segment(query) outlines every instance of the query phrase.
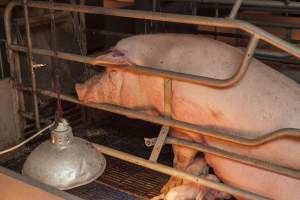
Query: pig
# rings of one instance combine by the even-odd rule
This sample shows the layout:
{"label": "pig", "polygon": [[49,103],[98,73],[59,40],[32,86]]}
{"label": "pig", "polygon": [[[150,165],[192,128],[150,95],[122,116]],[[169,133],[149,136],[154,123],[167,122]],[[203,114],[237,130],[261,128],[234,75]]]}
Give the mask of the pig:
{"label": "pig", "polygon": [[[202,186],[196,183],[189,181],[183,180],[182,185],[172,188],[164,197],[165,200],[192,200],[190,199],[200,200],[204,199],[205,200],[212,200],[217,199],[221,200],[225,199],[229,199],[231,196],[225,193],[210,189]],[[207,164],[202,157],[196,157],[192,163],[187,167],[186,172],[188,173],[196,176],[200,176],[204,177],[209,180],[215,181],[216,182],[220,182],[218,178],[214,175],[208,173],[209,171]]]}
{"label": "pig", "polygon": [[[255,59],[252,59],[246,74],[238,83],[231,87],[223,89],[217,89],[196,84],[173,80],[172,87],[171,118],[199,125],[206,129],[232,135],[250,139],[259,137],[276,130],[284,128],[300,128],[300,87],[296,82]],[[121,40],[106,54],[95,58],[91,64],[98,65],[127,65],[149,66],[160,69],[220,79],[225,79],[233,75],[238,68],[243,57],[243,52],[239,49],[224,43],[198,35],[184,34],[149,34],[134,36]],[[107,70],[83,84],[77,84],[76,89],[79,100],[88,103],[108,103],[142,111],[152,115],[164,115],[164,109],[163,78],[114,69]],[[205,160],[214,170],[216,175],[226,184],[262,195],[270,198],[282,200],[288,199],[292,200],[300,199],[300,181],[296,179],[253,167],[221,157],[205,154]],[[281,138],[261,145],[249,147],[178,129],[171,129],[168,135],[198,143],[202,143],[229,151],[294,168],[300,170],[300,151],[299,138]],[[193,161],[197,153],[196,151],[183,146],[173,145],[174,157],[173,163],[175,168],[185,171]],[[172,176],[167,184],[162,188],[162,192],[166,193],[174,187],[181,185],[182,180]]]}

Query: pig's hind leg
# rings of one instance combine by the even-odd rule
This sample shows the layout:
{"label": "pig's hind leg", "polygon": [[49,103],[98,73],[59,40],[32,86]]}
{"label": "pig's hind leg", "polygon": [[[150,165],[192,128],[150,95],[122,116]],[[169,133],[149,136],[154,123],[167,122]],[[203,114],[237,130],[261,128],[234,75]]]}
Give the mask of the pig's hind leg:
{"label": "pig's hind leg", "polygon": [[[197,153],[197,151],[183,146],[177,145],[172,145],[173,151],[174,152],[173,167],[177,169],[185,172],[189,165],[193,162],[195,157]],[[163,187],[161,190],[161,193],[168,193],[169,190],[177,186],[182,184],[182,179],[174,176],[172,176],[169,180]],[[169,133],[171,136],[182,139],[186,140],[193,141],[188,135],[183,132],[181,132],[177,130],[171,129]]]}

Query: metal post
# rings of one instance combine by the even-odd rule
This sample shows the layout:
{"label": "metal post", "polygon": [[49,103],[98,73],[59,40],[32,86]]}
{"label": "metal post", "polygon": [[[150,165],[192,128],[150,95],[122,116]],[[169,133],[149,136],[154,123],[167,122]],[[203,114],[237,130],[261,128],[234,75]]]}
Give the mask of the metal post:
{"label": "metal post", "polygon": [[[172,110],[172,80],[170,79],[164,79],[164,112],[165,116],[164,117],[169,119],[171,118]],[[156,162],[163,147],[167,136],[170,129],[171,128],[167,126],[163,126],[159,134],[156,142],[154,146],[150,157],[149,160],[154,161]]]}
{"label": "metal post", "polygon": [[228,18],[230,19],[234,19],[236,16],[238,12],[243,1],[244,0],[236,0],[234,4],[232,9]]}
{"label": "metal post", "polygon": [[32,46],[31,34],[30,30],[29,17],[28,11],[27,0],[23,0],[23,3],[25,20],[27,40],[28,56],[28,61],[31,71],[32,89],[34,93],[33,94],[33,104],[34,108],[35,124],[37,129],[40,129],[39,110],[38,107],[38,99],[36,91],[37,87],[36,82],[35,70],[33,65]]}

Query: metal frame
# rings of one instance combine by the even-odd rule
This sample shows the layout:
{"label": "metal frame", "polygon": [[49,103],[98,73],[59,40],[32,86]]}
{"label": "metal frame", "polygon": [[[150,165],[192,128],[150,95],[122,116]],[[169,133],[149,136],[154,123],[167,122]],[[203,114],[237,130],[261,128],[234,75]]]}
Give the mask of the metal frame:
{"label": "metal frame", "polygon": [[[86,104],[77,100],[74,96],[61,95],[61,99],[66,101],[107,111],[151,122],[192,132],[247,146],[255,146],[284,137],[295,137],[300,138],[300,130],[296,129],[283,129],[265,135],[265,136],[253,139],[248,139],[209,131],[200,126],[172,119],[169,116],[171,111],[169,105],[171,105],[170,98],[172,94],[170,89],[171,80],[178,80],[202,85],[219,89],[230,87],[238,82],[246,72],[254,51],[259,41],[262,40],[300,59],[300,49],[279,38],[248,23],[243,21],[233,19],[242,1],[238,1],[232,11],[231,18],[227,19],[171,14],[155,12],[131,10],[119,9],[110,9],[99,7],[80,5],[74,5],[48,2],[19,0],[10,2],[5,11],[5,23],[9,61],[13,78],[20,76],[13,66],[14,56],[16,52],[28,52],[32,72],[34,75],[34,70],[32,64],[32,54],[37,54],[89,64],[93,58],[85,56],[43,49],[32,48],[31,44],[30,29],[30,24],[28,18],[28,7],[94,14],[108,15],[150,20],[174,22],[190,24],[223,27],[243,30],[252,36],[249,43],[239,69],[232,77],[223,80],[185,74],[156,69],[143,66],[110,66],[106,65],[105,67],[116,68],[142,74],[146,74],[163,77],[165,79],[164,84],[166,101],[165,102],[165,113],[166,117],[161,117],[153,116],[119,106],[107,104]],[[300,170],[288,168],[270,163],[266,163],[252,158],[246,158],[237,154],[209,147],[202,146],[194,146],[199,144],[193,143],[189,143],[183,140],[176,140],[166,137],[166,131],[161,131],[163,134],[153,150],[150,160],[144,159],[109,148],[100,145],[94,144],[99,150],[105,154],[130,162],[170,175],[179,177],[194,181],[208,187],[249,199],[269,199],[259,195],[220,183],[216,183],[201,177],[197,177],[175,169],[163,165],[156,162],[163,144],[167,143],[178,144],[237,161],[291,177],[300,179]],[[15,6],[24,6],[26,28],[28,43],[27,47],[12,44],[11,31],[11,15],[12,11]],[[31,87],[25,87],[21,85],[23,83],[17,83],[20,91],[31,92],[35,97],[39,94],[56,98],[57,94],[51,91],[38,89],[35,84]],[[39,126],[39,121],[37,98],[33,98],[34,106],[34,116],[37,128]],[[35,77],[33,74],[31,83],[35,83]],[[24,117],[29,116],[24,113]]]}

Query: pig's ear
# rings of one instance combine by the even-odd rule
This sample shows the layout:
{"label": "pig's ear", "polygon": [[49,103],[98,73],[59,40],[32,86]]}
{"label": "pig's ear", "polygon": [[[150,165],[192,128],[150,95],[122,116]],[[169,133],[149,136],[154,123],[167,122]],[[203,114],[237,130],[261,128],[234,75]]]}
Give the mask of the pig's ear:
{"label": "pig's ear", "polygon": [[104,64],[113,65],[129,65],[130,63],[128,59],[124,53],[116,49],[114,49],[110,52],[108,53],[97,57],[90,63],[93,65],[100,65]]}

